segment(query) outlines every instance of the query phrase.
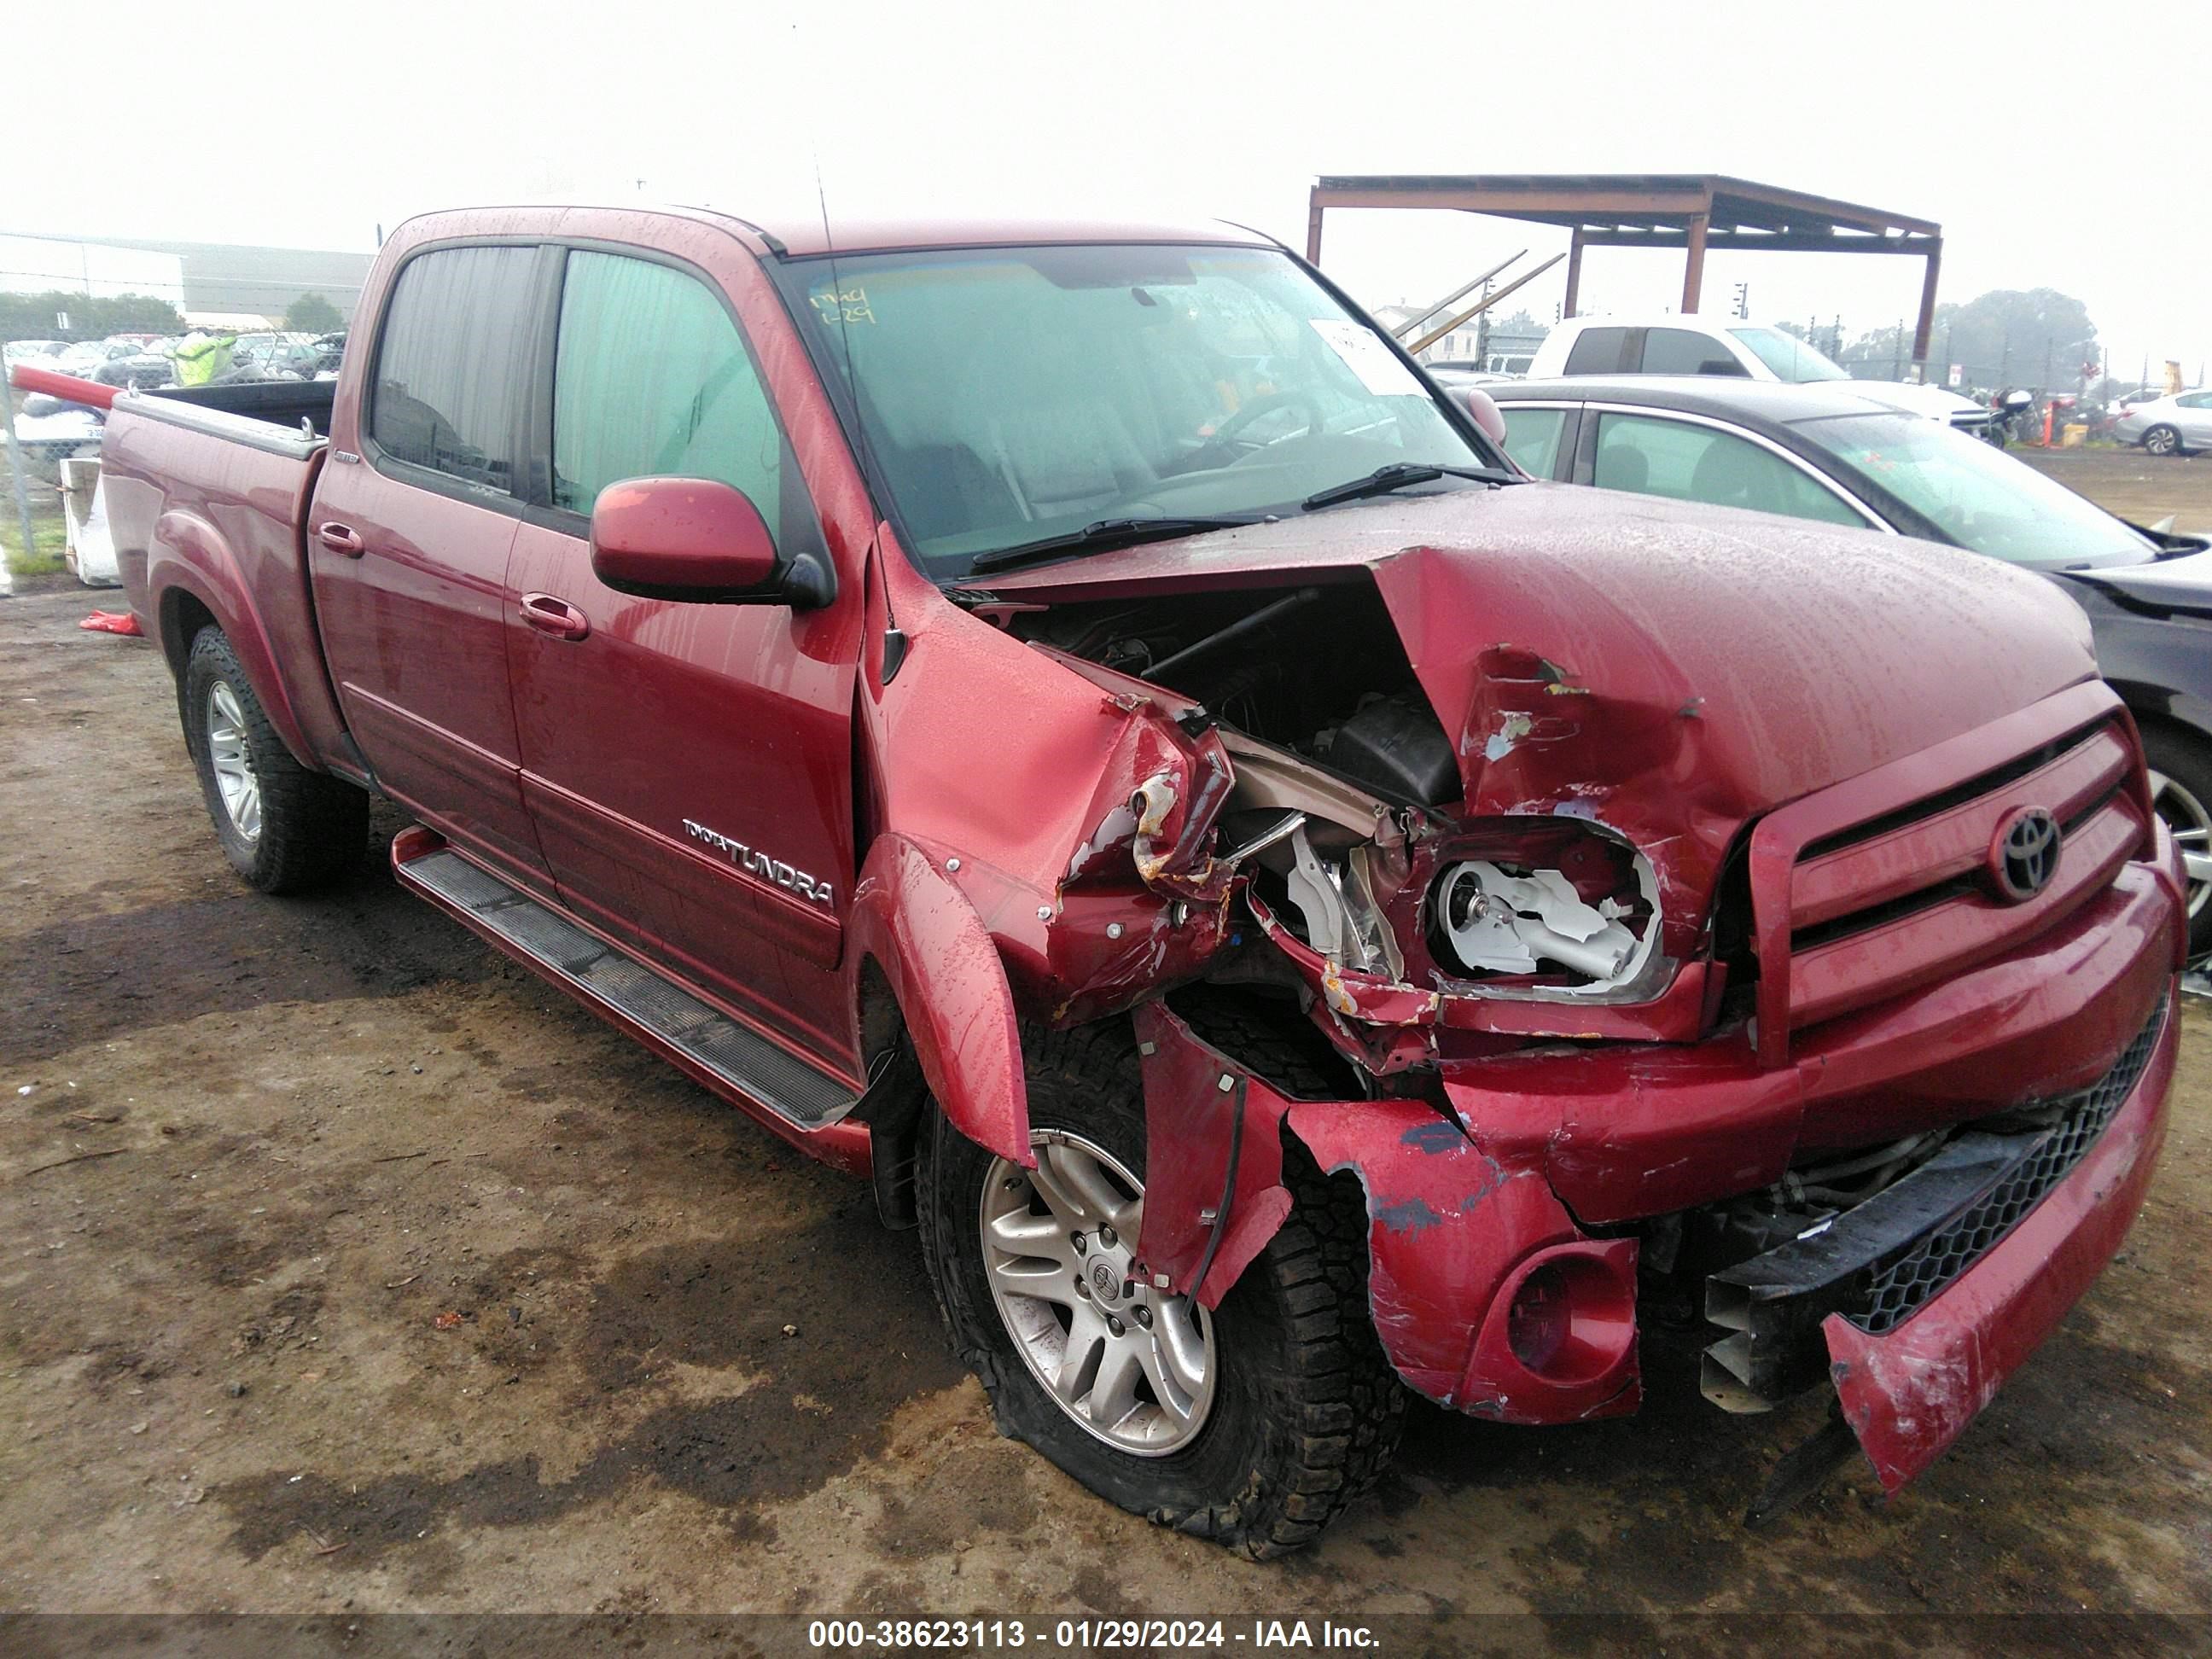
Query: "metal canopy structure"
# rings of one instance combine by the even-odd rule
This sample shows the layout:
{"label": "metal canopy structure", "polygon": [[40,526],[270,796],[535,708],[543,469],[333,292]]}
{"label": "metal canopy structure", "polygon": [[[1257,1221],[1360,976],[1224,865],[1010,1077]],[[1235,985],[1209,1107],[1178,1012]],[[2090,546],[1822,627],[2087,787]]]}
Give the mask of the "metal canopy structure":
{"label": "metal canopy structure", "polygon": [[1576,316],[1583,249],[1612,246],[1681,250],[1686,257],[1681,311],[1698,310],[1705,257],[1710,250],[1910,254],[1926,262],[1912,356],[1921,365],[1928,357],[1942,252],[1942,227],[1934,222],[1721,175],[1678,174],[1352,175],[1321,177],[1310,192],[1306,258],[1318,264],[1324,211],[1330,208],[1443,209],[1547,224],[1571,230],[1564,316]]}

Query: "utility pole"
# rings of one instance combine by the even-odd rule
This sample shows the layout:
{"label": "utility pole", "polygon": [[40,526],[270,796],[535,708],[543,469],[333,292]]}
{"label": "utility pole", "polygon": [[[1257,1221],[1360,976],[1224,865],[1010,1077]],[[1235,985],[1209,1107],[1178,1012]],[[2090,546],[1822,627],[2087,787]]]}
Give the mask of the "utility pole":
{"label": "utility pole", "polygon": [[1893,362],[1892,380],[1902,380],[1904,334],[1905,324],[1901,317],[1897,322],[1893,344]]}

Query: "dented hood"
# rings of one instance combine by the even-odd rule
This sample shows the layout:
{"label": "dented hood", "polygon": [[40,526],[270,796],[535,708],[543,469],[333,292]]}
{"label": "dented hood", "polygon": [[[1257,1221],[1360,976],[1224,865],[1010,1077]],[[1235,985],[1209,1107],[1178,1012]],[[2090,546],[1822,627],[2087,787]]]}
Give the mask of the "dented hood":
{"label": "dented hood", "polygon": [[988,578],[975,584],[1010,598],[1060,600],[1371,578],[1432,705],[1456,745],[1470,814],[1563,813],[1599,819],[1646,845],[1686,836],[1694,845],[1655,859],[1678,879],[1705,877],[1746,817],[1986,723],[2096,673],[2086,617],[2050,583],[1990,559],[1908,538],[1566,486],[1528,484],[1368,502]]}

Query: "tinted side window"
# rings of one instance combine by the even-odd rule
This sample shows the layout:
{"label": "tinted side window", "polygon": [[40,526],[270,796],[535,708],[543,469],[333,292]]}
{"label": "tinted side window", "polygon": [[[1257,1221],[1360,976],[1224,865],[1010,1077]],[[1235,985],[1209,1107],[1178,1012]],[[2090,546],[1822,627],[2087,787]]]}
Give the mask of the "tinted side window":
{"label": "tinted side window", "polygon": [[514,480],[515,434],[526,380],[534,249],[520,246],[444,249],[412,258],[400,274],[383,325],[370,409],[369,437],[393,458],[480,485],[509,491]]}
{"label": "tinted side window", "polygon": [[1643,373],[1660,374],[1745,376],[1747,371],[1722,343],[1686,329],[1654,328],[1647,331],[1642,365]]}
{"label": "tinted side window", "polygon": [[1592,482],[1600,487],[1768,512],[1856,527],[1865,527],[1865,519],[1790,462],[1749,441],[1711,428],[1677,421],[1616,414],[1601,416]]}
{"label": "tinted side window", "polygon": [[1601,374],[1621,372],[1624,368],[1623,354],[1630,331],[1619,327],[1595,327],[1585,330],[1577,337],[1571,348],[1563,373],[1569,374]]}
{"label": "tinted side window", "polygon": [[1528,474],[1539,479],[1553,479],[1562,432],[1565,425],[1567,411],[1556,409],[1522,408],[1508,405],[1501,408],[1507,429],[1505,445],[1509,456]]}
{"label": "tinted side window", "polygon": [[601,489],[621,478],[650,476],[697,477],[729,483],[746,492],[771,528],[780,528],[783,444],[765,389],[744,342],[718,295],[686,273],[644,260],[576,250],[568,258],[556,360],[553,447],[555,506],[588,514]]}

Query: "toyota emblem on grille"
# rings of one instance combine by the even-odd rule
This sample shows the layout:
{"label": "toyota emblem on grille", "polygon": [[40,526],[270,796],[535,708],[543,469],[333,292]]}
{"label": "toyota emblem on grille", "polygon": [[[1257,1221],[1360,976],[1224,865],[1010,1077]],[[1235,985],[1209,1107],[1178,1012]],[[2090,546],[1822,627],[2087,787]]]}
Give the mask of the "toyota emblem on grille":
{"label": "toyota emblem on grille", "polygon": [[1990,847],[1989,866],[2001,896],[2011,902],[2022,902],[2034,896],[2048,884],[2057,869],[2062,848],[2062,834],[2051,812],[2040,807],[2026,807],[2013,812],[2000,825]]}

